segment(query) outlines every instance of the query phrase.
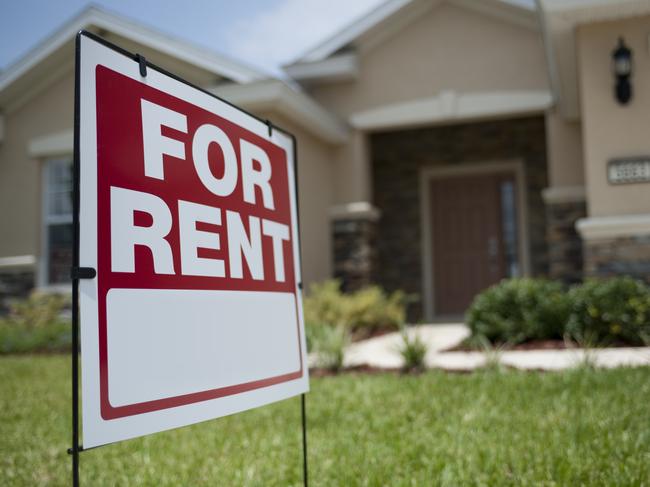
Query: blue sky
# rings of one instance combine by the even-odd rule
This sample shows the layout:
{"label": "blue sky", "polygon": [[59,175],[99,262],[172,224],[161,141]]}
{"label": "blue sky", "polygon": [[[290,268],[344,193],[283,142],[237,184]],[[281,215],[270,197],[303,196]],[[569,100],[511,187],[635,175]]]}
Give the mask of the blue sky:
{"label": "blue sky", "polygon": [[[94,4],[109,11],[123,15],[151,27],[235,58],[272,73],[277,71],[279,65],[294,59],[309,48],[385,0],[158,0],[95,0]],[[88,0],[0,0],[0,69],[4,69],[89,4]],[[516,3],[532,4],[532,0],[507,0]]]}

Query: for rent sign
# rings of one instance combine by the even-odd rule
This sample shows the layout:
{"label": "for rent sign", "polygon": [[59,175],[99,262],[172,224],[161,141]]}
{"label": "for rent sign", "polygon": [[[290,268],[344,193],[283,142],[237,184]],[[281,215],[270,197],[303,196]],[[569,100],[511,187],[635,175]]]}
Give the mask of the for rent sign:
{"label": "for rent sign", "polygon": [[80,266],[97,268],[97,278],[80,282],[83,422],[84,447],[89,447],[230,414],[305,392],[308,386],[301,302],[293,139],[277,129],[269,135],[267,125],[248,114],[153,68],[142,78],[136,61],[82,34],[79,72]]}

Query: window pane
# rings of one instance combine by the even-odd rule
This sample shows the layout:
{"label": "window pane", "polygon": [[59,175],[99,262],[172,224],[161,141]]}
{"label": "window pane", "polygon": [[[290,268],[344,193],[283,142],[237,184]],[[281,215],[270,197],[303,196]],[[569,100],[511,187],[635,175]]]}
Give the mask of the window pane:
{"label": "window pane", "polygon": [[508,277],[517,277],[520,275],[518,254],[517,223],[516,203],[514,182],[509,180],[503,180],[500,185],[503,243],[505,252],[506,270]]}
{"label": "window pane", "polygon": [[68,160],[53,160],[48,163],[48,170],[47,186],[46,190],[47,194],[47,212],[48,216],[71,216],[72,212],[72,163]]}
{"label": "window pane", "polygon": [[49,225],[47,228],[48,236],[48,284],[57,284],[70,282],[70,268],[72,264],[73,227],[70,222],[65,224]]}
{"label": "window pane", "polygon": [[49,195],[49,216],[66,216],[72,214],[72,203],[71,198],[72,196],[71,191],[55,192],[51,191]]}
{"label": "window pane", "polygon": [[68,188],[71,184],[72,180],[71,167],[70,161],[66,160],[54,160],[50,162],[51,167],[50,174],[50,186],[56,190],[62,190]]}

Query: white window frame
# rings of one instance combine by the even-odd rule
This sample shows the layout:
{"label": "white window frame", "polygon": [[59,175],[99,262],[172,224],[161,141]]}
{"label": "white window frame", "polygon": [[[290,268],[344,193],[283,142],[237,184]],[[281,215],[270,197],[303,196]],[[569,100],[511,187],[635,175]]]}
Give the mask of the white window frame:
{"label": "white window frame", "polygon": [[41,208],[41,255],[39,262],[38,289],[42,291],[51,292],[60,292],[64,293],[71,292],[71,286],[70,282],[53,283],[49,282],[49,257],[50,253],[48,233],[50,225],[73,223],[73,212],[63,215],[50,215],[50,188],[49,183],[50,177],[50,173],[55,164],[69,164],[72,168],[73,158],[71,154],[56,157],[51,157],[43,160],[41,175],[41,197],[42,201]]}

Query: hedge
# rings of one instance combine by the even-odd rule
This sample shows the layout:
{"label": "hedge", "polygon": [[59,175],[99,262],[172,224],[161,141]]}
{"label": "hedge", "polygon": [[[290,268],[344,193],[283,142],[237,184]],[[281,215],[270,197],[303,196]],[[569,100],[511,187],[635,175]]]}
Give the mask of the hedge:
{"label": "hedge", "polygon": [[613,344],[642,345],[650,343],[650,287],[642,281],[627,277],[616,277],[605,279],[591,279],[567,289],[560,283],[548,280],[527,278],[507,279],[477,295],[467,313],[466,321],[474,337],[485,337],[493,343],[519,343],[529,341],[567,338],[587,345],[602,345]]}

